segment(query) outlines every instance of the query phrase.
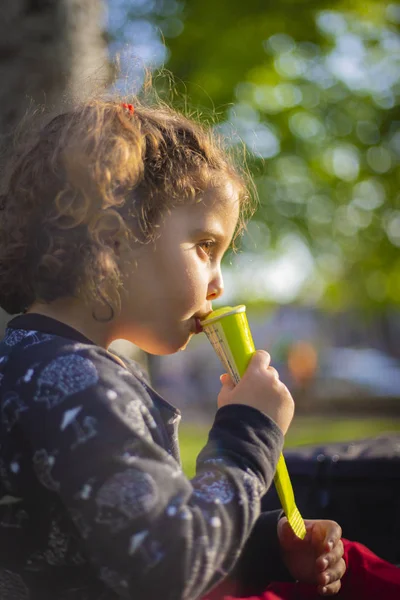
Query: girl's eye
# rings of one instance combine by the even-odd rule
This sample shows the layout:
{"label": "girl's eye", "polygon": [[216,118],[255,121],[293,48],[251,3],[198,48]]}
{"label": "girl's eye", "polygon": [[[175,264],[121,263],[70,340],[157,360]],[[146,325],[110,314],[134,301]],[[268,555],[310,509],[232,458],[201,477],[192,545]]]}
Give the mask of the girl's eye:
{"label": "girl's eye", "polygon": [[198,244],[198,246],[205,255],[210,258],[212,255],[213,251],[215,247],[215,242],[211,240],[206,240],[208,241],[203,241]]}

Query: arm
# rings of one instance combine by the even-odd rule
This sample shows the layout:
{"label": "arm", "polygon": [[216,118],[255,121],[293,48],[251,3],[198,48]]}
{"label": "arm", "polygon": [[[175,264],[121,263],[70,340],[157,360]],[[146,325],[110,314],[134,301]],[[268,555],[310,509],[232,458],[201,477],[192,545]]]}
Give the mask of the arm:
{"label": "arm", "polygon": [[[19,423],[33,447],[33,452],[55,457],[51,472],[55,488],[84,540],[86,549],[102,580],[123,598],[196,598],[231,570],[259,514],[261,496],[270,485],[283,440],[280,430],[266,415],[248,406],[226,406],[218,411],[208,442],[198,458],[196,478],[189,482],[174,460],[156,442],[157,432],[148,409],[146,393],[138,383],[116,375],[118,369],[111,359],[93,351],[80,351],[82,377],[92,381],[91,385],[56,401],[58,392],[48,378],[46,391],[40,388],[44,370],[36,374],[36,393],[32,408],[21,414]],[[81,437],[81,442],[77,444],[77,432],[83,431],[90,426],[94,435]]]}
{"label": "arm", "polygon": [[262,593],[272,581],[295,581],[284,563],[278,533],[278,521],[284,513],[280,510],[261,513],[256,522],[246,543],[232,574],[232,579],[236,580],[238,595],[256,595]]}

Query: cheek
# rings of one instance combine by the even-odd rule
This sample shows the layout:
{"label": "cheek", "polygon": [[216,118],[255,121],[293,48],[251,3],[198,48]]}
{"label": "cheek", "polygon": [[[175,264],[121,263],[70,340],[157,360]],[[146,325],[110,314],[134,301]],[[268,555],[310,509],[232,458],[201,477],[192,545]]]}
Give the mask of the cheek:
{"label": "cheek", "polygon": [[206,298],[208,285],[208,270],[206,265],[199,262],[201,261],[192,261],[188,264],[186,264],[182,274],[182,279],[179,286],[183,298],[184,298],[189,310],[193,309],[198,310]]}

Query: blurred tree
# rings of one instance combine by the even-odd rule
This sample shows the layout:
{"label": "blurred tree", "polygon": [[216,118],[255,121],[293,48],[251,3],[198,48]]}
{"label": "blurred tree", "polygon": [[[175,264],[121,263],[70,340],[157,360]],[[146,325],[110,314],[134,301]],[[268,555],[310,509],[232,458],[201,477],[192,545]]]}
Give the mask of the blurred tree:
{"label": "blurred tree", "polygon": [[[108,80],[109,74],[107,55],[107,45],[103,31],[103,2],[98,0],[14,0],[10,2],[3,2],[0,23],[0,79],[2,83],[0,89],[0,139],[6,152],[16,126],[29,107],[39,103],[55,109],[61,102],[65,107],[68,97],[81,97],[99,84],[99,80]],[[8,317],[2,313],[0,326],[4,324]]]}
{"label": "blurred tree", "polygon": [[400,304],[400,171],[398,167],[400,155],[400,40],[399,36],[400,4],[384,0],[303,0],[246,0],[195,0],[145,3],[134,0],[150,8],[161,4],[170,6],[169,16],[161,18],[158,10],[147,16],[163,31],[169,55],[167,65],[182,85],[191,105],[203,107],[205,118],[212,110],[218,129],[226,135],[230,144],[239,145],[244,142],[250,151],[249,166],[255,178],[261,202],[257,217],[260,225],[252,227],[252,236],[244,240],[244,249],[254,252],[254,232],[257,239],[257,254],[264,248],[264,260],[268,260],[274,247],[280,250],[293,243],[312,252],[313,270],[299,295],[306,300],[316,300],[333,309],[355,306],[376,311]]}
{"label": "blurred tree", "polygon": [[103,31],[103,18],[104,8],[102,0],[13,0],[13,2],[3,3],[0,24],[0,76],[2,83],[0,90],[0,131],[1,135],[14,128],[32,102],[55,107],[68,96],[79,97],[88,93],[98,81],[98,77],[106,75],[107,55],[107,46]]}

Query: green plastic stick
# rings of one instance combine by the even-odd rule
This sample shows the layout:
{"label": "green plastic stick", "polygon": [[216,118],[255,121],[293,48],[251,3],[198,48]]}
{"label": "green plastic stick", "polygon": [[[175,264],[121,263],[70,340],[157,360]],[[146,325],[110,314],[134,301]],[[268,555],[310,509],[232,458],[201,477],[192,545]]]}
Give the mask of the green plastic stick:
{"label": "green plastic stick", "polygon": [[[226,307],[218,309],[209,314],[206,319],[201,322],[202,327],[219,358],[236,385],[244,373],[255,350],[255,347],[247,319],[245,305],[240,305],[235,307]],[[296,505],[292,486],[283,454],[281,454],[278,461],[274,481],[280,501],[291,528],[298,537],[304,539],[306,532],[304,522]]]}

